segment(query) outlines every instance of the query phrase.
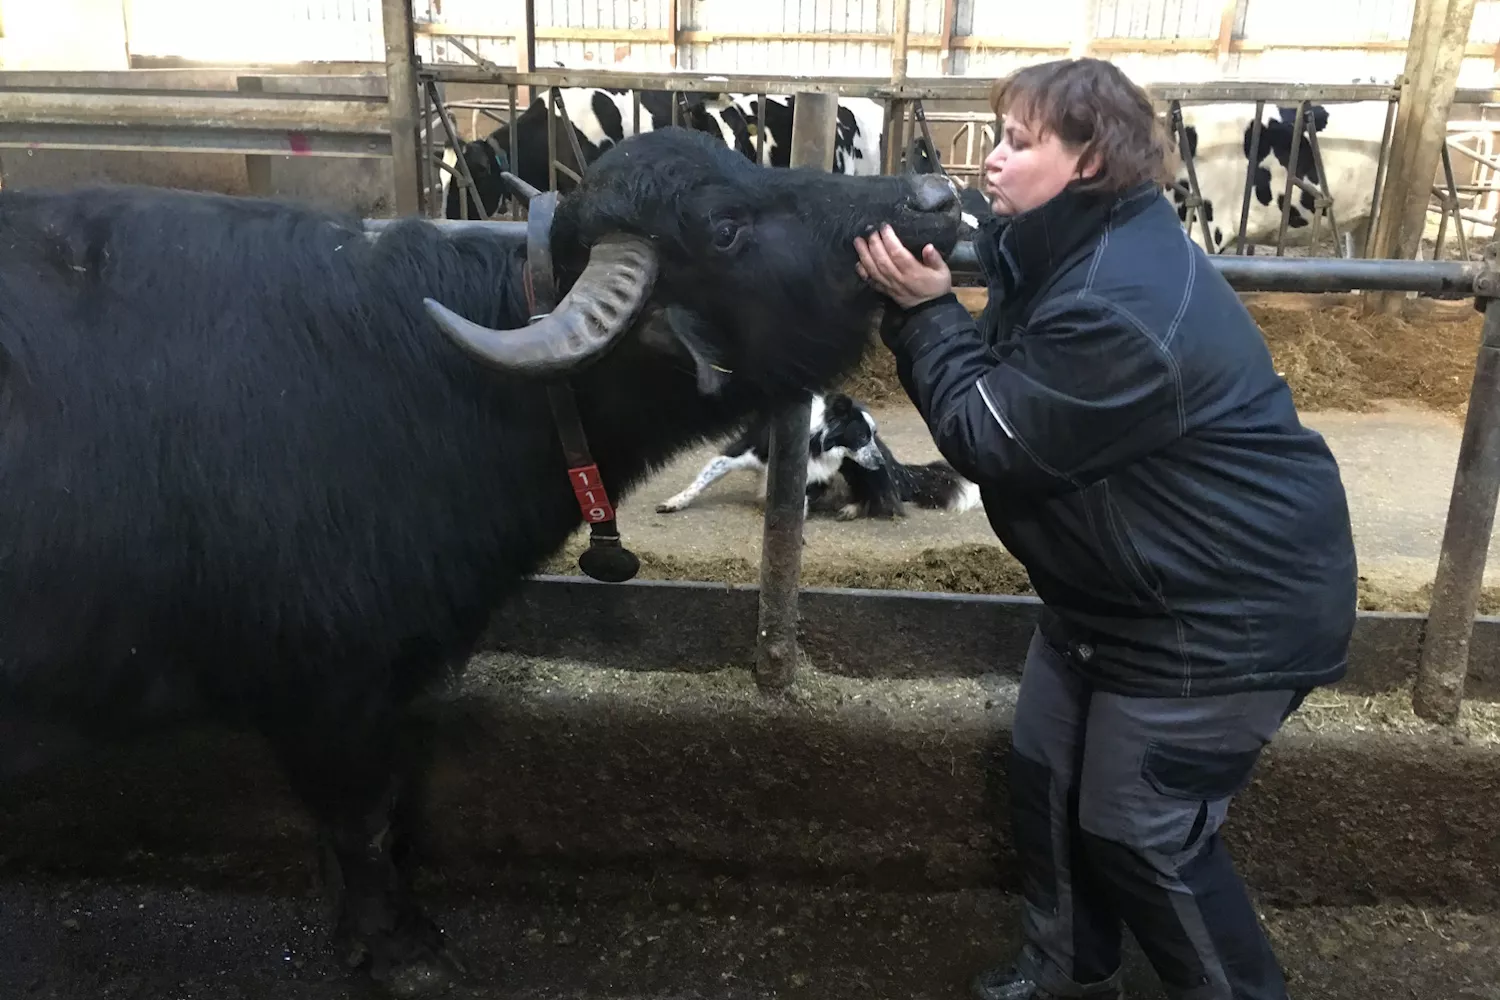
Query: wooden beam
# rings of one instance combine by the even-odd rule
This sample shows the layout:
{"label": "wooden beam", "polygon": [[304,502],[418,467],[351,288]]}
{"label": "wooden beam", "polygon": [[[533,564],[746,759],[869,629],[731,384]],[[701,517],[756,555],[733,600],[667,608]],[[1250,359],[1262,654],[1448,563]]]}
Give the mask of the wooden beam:
{"label": "wooden beam", "polygon": [[955,36],[957,5],[958,0],[944,0],[943,21],[939,41],[939,75],[949,75],[952,71],[953,40]]}
{"label": "wooden beam", "polygon": [[679,0],[667,0],[667,23],[666,30],[667,42],[671,48],[668,61],[670,68],[676,70],[678,63],[680,41],[679,37],[680,17],[680,7]]}
{"label": "wooden beam", "polygon": [[[1382,187],[1373,240],[1374,257],[1413,259],[1424,231],[1431,188],[1446,135],[1460,65],[1467,51],[1476,0],[1417,0],[1386,177]],[[1393,313],[1402,309],[1403,295],[1375,293],[1367,297],[1367,312]]]}
{"label": "wooden beam", "polygon": [[1090,40],[1088,49],[1091,54],[1135,53],[1158,54],[1190,53],[1194,52],[1211,53],[1217,50],[1218,38],[1200,38],[1188,37],[1155,39],[1127,37],[1101,37]]}
{"label": "wooden beam", "polygon": [[[1406,40],[1391,40],[1351,41],[1347,40],[1327,41],[1273,41],[1267,42],[1244,40],[1235,40],[1231,45],[1231,51],[1254,53],[1269,51],[1305,51],[1326,50],[1372,52],[1400,52],[1409,50]],[[1462,49],[1465,58],[1491,58],[1497,53],[1494,44],[1474,43],[1464,45]]]}
{"label": "wooden beam", "polygon": [[1086,57],[1089,53],[1095,36],[1094,30],[1097,19],[1098,0],[1078,0],[1078,15],[1079,23],[1074,30],[1074,41],[1069,53],[1072,58]]}
{"label": "wooden beam", "polygon": [[1238,9],[1238,0],[1223,0],[1216,56],[1216,61],[1221,69],[1225,67],[1233,50],[1234,36],[1234,26]]}
{"label": "wooden beam", "polygon": [[907,79],[908,63],[908,52],[910,36],[910,0],[894,0],[893,15],[893,27],[891,65],[891,83],[899,85]]}
{"label": "wooden beam", "polygon": [[[535,69],[535,45],[537,38],[535,11],[535,0],[519,0],[519,22],[522,29],[514,35],[515,47],[515,59],[517,68],[523,72],[530,72]],[[516,90],[516,103],[518,108],[529,107],[533,99],[533,89],[528,86],[521,86]]]}
{"label": "wooden beam", "polygon": [[292,97],[233,97],[215,93],[191,94],[69,92],[44,90],[31,92],[11,91],[0,94],[0,119],[9,124],[39,124],[63,126],[128,125],[132,127],[213,128],[313,133],[318,132],[374,133],[387,131],[389,120],[386,100],[348,98],[323,100]]}
{"label": "wooden beam", "polygon": [[418,91],[416,75],[411,0],[382,0],[384,44],[388,87],[388,108],[393,174],[392,209],[397,216],[416,214],[420,211],[421,193],[418,129]]}
{"label": "wooden beam", "polygon": [[[878,100],[986,101],[992,82],[984,77],[911,77],[899,88],[882,77],[858,76],[809,77],[769,74],[728,74],[695,72],[645,73],[599,68],[544,68],[525,75],[511,69],[488,70],[475,66],[433,65],[425,68],[432,78],[449,83],[485,85],[529,84],[535,87],[603,87],[650,90],[672,89],[692,93],[824,93]],[[1179,100],[1202,103],[1229,103],[1262,100],[1287,103],[1305,100],[1322,102],[1389,101],[1397,97],[1396,87],[1382,84],[1311,84],[1245,80],[1211,80],[1186,83],[1146,83],[1147,94],[1155,101]],[[1500,101],[1500,91],[1467,90],[1462,92],[1469,102]]]}
{"label": "wooden beam", "polygon": [[[885,44],[892,41],[892,34],[876,32],[788,32],[679,30],[675,37],[680,44],[707,45],[723,41],[859,43]],[[998,37],[956,36],[949,34],[908,34],[907,49],[983,48],[1046,52],[1067,50],[1068,43]],[[535,30],[536,39],[549,41],[662,43],[668,41],[665,31],[654,29],[582,28],[541,26]],[[418,34],[506,40],[519,38],[520,32],[489,29],[475,31],[456,25],[434,25],[417,25]],[[956,0],[945,0],[945,4],[956,4]]]}
{"label": "wooden beam", "polygon": [[[950,61],[953,50],[1007,50],[1040,53],[1075,53],[1082,47],[1093,53],[1107,54],[1240,53],[1260,53],[1270,51],[1346,51],[1397,52],[1408,48],[1405,40],[1253,40],[1232,38],[1233,10],[1225,3],[1230,35],[1226,44],[1223,19],[1218,34],[1212,37],[1139,38],[1131,37],[1099,37],[1088,39],[1086,45],[1058,40],[959,35],[953,31],[957,0],[944,0],[944,31],[936,34],[918,33],[908,34],[906,49],[941,50]],[[707,45],[729,41],[749,42],[844,43],[880,44],[892,41],[892,35],[875,32],[775,32],[728,30],[691,30],[563,27],[545,26],[535,28],[535,39],[549,41],[602,42]],[[521,31],[475,30],[454,24],[417,25],[417,33],[436,37],[458,36],[491,40],[521,40]],[[1500,45],[1476,43],[1465,46],[1465,58],[1500,58]]]}

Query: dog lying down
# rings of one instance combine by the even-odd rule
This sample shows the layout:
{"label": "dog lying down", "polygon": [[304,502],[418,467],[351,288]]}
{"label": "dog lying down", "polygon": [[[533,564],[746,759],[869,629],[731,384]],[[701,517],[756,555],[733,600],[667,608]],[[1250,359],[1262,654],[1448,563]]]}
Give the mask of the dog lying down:
{"label": "dog lying down", "polygon": [[[846,394],[814,395],[811,400],[806,496],[804,510],[833,491],[836,476],[843,476],[849,500],[837,509],[840,521],[866,517],[902,517],[907,503],[934,510],[964,512],[979,504],[979,489],[942,460],[912,466],[898,461],[878,433],[876,421],[865,407]],[[766,496],[770,429],[769,416],[760,415],[718,455],[708,461],[691,484],[656,507],[659,514],[684,510],[711,484],[733,471],[753,471],[759,474],[758,496],[763,503]]]}

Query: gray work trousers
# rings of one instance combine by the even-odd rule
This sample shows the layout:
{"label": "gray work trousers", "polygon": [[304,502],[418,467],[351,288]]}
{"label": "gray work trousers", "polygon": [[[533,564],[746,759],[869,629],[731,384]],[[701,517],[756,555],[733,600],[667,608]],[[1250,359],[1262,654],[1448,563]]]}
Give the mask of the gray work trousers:
{"label": "gray work trousers", "polygon": [[1021,683],[1010,762],[1012,829],[1024,899],[1022,972],[1057,996],[1083,996],[1118,983],[1122,923],[1130,928],[1173,1000],[1285,1000],[1286,989],[1281,969],[1218,834],[1232,797],[1246,787],[1261,751],[1307,692],[1288,690],[1187,698],[1127,697],[1096,691],[1040,633],[1033,636]]}

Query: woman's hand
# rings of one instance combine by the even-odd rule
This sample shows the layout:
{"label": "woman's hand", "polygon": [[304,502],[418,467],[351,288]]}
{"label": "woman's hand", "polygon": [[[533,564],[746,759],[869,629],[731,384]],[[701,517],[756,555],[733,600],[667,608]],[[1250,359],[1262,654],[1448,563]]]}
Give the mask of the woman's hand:
{"label": "woman's hand", "polygon": [[858,275],[903,308],[908,309],[951,292],[952,282],[950,270],[941,256],[931,244],[925,245],[921,261],[914,257],[901,243],[888,224],[869,236],[856,238],[855,246],[860,262],[856,267]]}

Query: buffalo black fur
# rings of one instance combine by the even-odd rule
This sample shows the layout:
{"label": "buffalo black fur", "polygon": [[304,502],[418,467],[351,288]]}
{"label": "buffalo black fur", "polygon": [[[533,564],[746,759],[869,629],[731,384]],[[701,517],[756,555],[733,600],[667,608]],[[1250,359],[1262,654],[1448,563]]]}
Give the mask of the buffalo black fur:
{"label": "buffalo black fur", "polygon": [[[523,242],[488,234],[447,235],[419,220],[402,221],[371,242],[358,219],[298,205],[178,191],[107,187],[58,193],[0,191],[0,708],[101,739],[206,717],[263,733],[313,817],[342,891],[335,939],[345,960],[393,981],[442,969],[443,937],[411,896],[409,867],[428,748],[407,706],[462,665],[505,595],[559,549],[582,524],[542,385],[480,366],[448,341],[423,311],[424,296],[499,329],[524,326]],[[854,235],[888,218],[914,251],[930,240],[948,253],[956,236],[956,208],[919,213],[907,179],[839,177],[758,167],[706,135],[669,128],[632,139],[604,155],[555,215],[551,245],[563,291],[579,274],[591,243],[614,228],[649,235],[662,259],[656,289],[630,334],[574,378],[581,414],[605,484],[617,500],[680,450],[726,432],[753,412],[825,385],[857,364],[880,302],[855,276]]]}

